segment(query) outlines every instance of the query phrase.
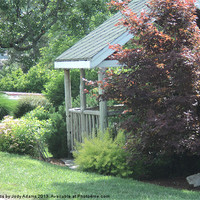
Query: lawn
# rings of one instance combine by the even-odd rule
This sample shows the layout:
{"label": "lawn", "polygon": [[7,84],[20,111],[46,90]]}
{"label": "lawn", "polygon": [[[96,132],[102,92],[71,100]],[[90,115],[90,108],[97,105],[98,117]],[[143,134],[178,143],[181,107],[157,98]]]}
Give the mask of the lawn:
{"label": "lawn", "polygon": [[[185,190],[179,190],[148,184],[130,179],[125,179],[109,176],[103,176],[91,173],[85,173],[71,170],[66,167],[59,166],[32,159],[27,156],[22,156],[0,152],[0,195],[19,195],[25,199],[33,199],[36,197],[39,199],[105,199],[112,200],[116,199],[123,200],[180,200],[184,199],[191,200],[195,200],[200,199],[200,192],[196,192]],[[93,196],[93,198],[77,198],[78,195],[93,195],[99,196],[99,198]],[[27,194],[31,198],[24,198]]]}

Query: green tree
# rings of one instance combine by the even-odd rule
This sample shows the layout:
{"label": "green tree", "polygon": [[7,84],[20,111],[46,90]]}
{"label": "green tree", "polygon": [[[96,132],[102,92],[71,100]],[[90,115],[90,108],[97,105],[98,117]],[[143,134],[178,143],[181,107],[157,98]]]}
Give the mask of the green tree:
{"label": "green tree", "polygon": [[[10,56],[10,62],[7,64],[11,64],[14,62],[22,64],[23,71],[28,71],[28,69],[37,63],[39,58],[41,55],[39,49],[43,47],[51,48],[51,49],[60,45],[66,48],[59,48],[55,56],[56,50],[52,49],[53,53],[51,53],[49,49],[50,56],[44,59],[50,60],[56,56],[70,46],[76,41],[88,33],[95,27],[102,23],[110,13],[107,8],[107,0],[87,0],[89,1],[82,0],[76,1],[66,0],[53,0],[49,1],[45,0],[18,0],[14,1],[2,0],[0,6],[0,51],[7,49]],[[41,50],[45,53],[47,51],[45,48]],[[61,43],[65,40],[64,44]]]}
{"label": "green tree", "polygon": [[49,30],[51,26],[57,22],[58,18],[62,17],[63,13],[68,13],[72,7],[74,1],[54,0],[50,1],[42,0],[44,1],[36,0],[18,0],[14,1],[2,0],[0,6],[0,48],[13,48],[20,51],[28,50],[36,46],[37,43],[44,34]]}
{"label": "green tree", "polygon": [[57,56],[58,56],[82,38],[101,24],[115,12],[117,12],[113,10],[108,10],[107,4],[107,0],[79,0],[73,9],[70,16],[58,21],[57,23],[53,25],[46,35],[46,39],[48,40],[48,44],[40,49],[41,57],[39,63],[43,65],[47,65],[49,67],[53,67],[53,62]]}

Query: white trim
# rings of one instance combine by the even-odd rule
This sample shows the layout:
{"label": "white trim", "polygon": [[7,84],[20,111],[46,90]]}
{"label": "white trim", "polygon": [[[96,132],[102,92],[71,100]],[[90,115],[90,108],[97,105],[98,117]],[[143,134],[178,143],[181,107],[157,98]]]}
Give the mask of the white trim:
{"label": "white trim", "polygon": [[55,61],[54,63],[54,67],[57,69],[65,69],[80,68],[78,69],[82,68],[85,68],[90,69],[91,67],[91,62],[89,61]]}
{"label": "white trim", "polygon": [[[113,53],[114,53],[114,50],[110,49],[108,44],[107,46],[93,57],[91,61],[91,68],[97,67],[97,66],[109,56]],[[112,42],[111,45],[118,44],[122,45],[126,44],[129,40],[133,38],[133,35],[128,32],[123,33],[120,37],[119,37]]]}
{"label": "white trim", "polygon": [[196,6],[199,10],[200,8],[200,0],[197,0],[195,3]]}
{"label": "white trim", "polygon": [[116,60],[105,60],[99,64],[98,67],[102,68],[115,67],[121,67],[122,65]]}

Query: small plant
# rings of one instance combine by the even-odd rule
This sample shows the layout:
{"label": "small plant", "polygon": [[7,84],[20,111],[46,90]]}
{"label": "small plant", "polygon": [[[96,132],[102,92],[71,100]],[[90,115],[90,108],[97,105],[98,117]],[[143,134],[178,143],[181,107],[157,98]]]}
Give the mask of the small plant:
{"label": "small plant", "polygon": [[79,142],[77,145],[77,151],[73,154],[75,158],[75,163],[80,166],[79,167],[81,170],[95,172],[106,175],[113,175],[117,176],[126,177],[132,173],[129,169],[129,168],[126,162],[126,159],[128,155],[124,148],[125,142],[125,136],[123,131],[121,129],[118,133],[117,137],[113,140],[108,130],[104,134],[100,132],[98,133],[96,137],[88,139],[84,138],[84,143],[80,144]]}

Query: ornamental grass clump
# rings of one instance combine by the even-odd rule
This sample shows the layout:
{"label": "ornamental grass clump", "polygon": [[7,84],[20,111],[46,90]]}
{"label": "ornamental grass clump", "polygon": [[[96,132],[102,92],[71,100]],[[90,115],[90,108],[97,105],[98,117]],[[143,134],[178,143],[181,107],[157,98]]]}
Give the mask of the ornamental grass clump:
{"label": "ornamental grass clump", "polygon": [[100,174],[109,175],[113,175],[122,177],[126,177],[132,173],[129,169],[128,165],[127,164],[126,159],[128,155],[124,148],[125,142],[125,137],[124,133],[121,129],[115,139],[111,138],[109,131],[107,130],[104,135],[102,132],[98,132],[97,136],[96,136],[92,138],[85,138],[83,143],[79,143],[76,145],[77,151],[73,153],[73,154],[75,158],[75,163],[80,167],[78,168],[84,171],[96,172]]}
{"label": "ornamental grass clump", "polygon": [[0,93],[0,120],[2,120],[4,116],[12,114],[14,112],[16,105],[17,107],[17,102],[14,101],[16,100],[12,100],[10,99],[5,95]]}
{"label": "ornamental grass clump", "polygon": [[49,108],[51,105],[47,99],[45,97],[41,96],[28,96],[26,97],[22,97],[22,98],[18,100],[18,104],[14,113],[14,116],[17,118],[19,118],[23,116],[27,113],[37,108],[38,106],[46,108]]}

